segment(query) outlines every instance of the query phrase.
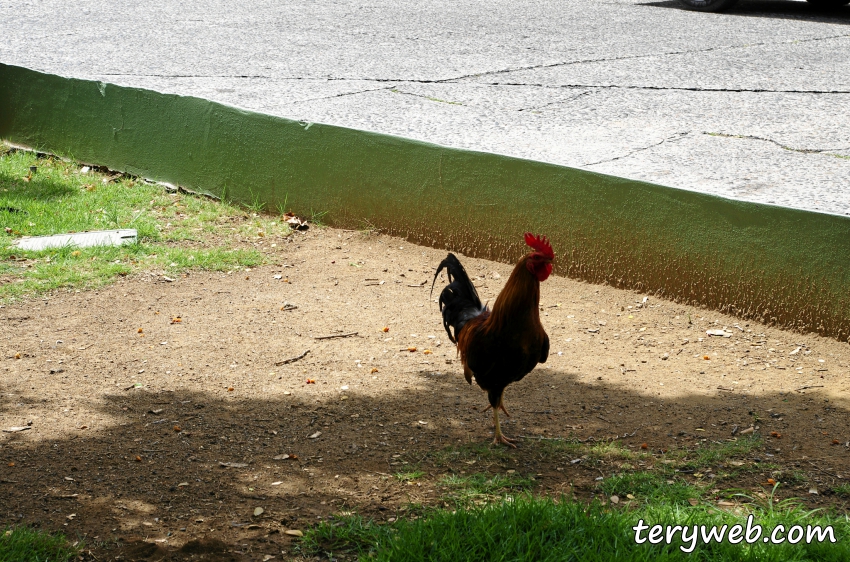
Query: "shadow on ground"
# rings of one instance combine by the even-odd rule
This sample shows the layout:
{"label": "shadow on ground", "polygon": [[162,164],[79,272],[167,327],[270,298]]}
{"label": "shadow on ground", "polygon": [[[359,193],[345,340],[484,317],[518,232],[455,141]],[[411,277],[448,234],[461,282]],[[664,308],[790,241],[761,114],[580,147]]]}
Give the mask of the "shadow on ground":
{"label": "shadow on ground", "polygon": [[[807,2],[772,0],[741,0],[731,8],[723,12],[722,15],[729,16],[739,16],[763,18],[789,19],[838,24],[850,24],[850,6],[844,6],[832,8],[820,7]],[[641,3],[644,6],[686,10],[681,3],[675,0],[666,1]]]}
{"label": "shadow on ground", "polygon": [[[745,462],[751,469],[732,475],[724,466],[710,467],[717,488],[757,488],[774,472],[807,472],[805,487],[819,482],[821,491],[811,505],[828,503],[831,488],[843,481],[848,456],[846,445],[829,446],[832,438],[814,430],[812,422],[824,416],[847,420],[848,412],[806,395],[769,393],[763,396],[689,396],[662,400],[598,380],[582,382],[578,373],[539,370],[509,389],[505,399],[514,417],[504,428],[507,435],[524,437],[515,451],[496,447],[487,455],[490,415],[483,413],[484,395],[463,385],[459,374],[414,373],[422,390],[400,392],[389,387],[379,397],[349,393],[347,400],[264,399],[260,396],[233,396],[233,392],[149,392],[142,389],[118,390],[99,401],[97,417],[105,422],[94,429],[82,426],[63,439],[41,439],[34,430],[11,434],[0,450],[4,466],[2,510],[5,524],[27,524],[84,536],[87,542],[111,554],[123,552],[140,559],[160,557],[192,540],[224,541],[232,552],[275,554],[293,549],[287,530],[305,528],[331,514],[352,509],[380,519],[395,516],[409,504],[439,505],[440,492],[435,482],[444,474],[468,472],[504,474],[507,469],[537,479],[541,493],[572,493],[585,498],[597,493],[597,479],[624,470],[616,461],[594,465],[569,462],[578,453],[576,447],[552,448],[557,436],[590,443],[614,440],[622,447],[638,451],[645,442],[650,453],[697,447],[730,438],[733,426],[757,425],[765,443]],[[5,388],[19,402],[38,409],[41,399],[29,389],[13,383]],[[219,557],[221,542],[186,546]],[[417,470],[425,474],[409,483],[393,475]],[[446,452],[464,450],[477,452],[456,457]],[[806,495],[799,481],[791,495]],[[680,475],[684,480],[702,480],[690,474]],[[770,438],[772,430],[782,434],[782,439]]]}

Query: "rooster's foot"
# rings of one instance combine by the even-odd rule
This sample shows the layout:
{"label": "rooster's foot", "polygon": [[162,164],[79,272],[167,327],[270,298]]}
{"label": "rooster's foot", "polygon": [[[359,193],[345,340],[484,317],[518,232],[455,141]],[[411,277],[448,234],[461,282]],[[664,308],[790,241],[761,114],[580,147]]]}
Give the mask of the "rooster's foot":
{"label": "rooster's foot", "polygon": [[493,444],[498,445],[502,444],[507,445],[513,448],[517,448],[515,444],[516,440],[508,438],[502,434],[498,434],[494,439]]}

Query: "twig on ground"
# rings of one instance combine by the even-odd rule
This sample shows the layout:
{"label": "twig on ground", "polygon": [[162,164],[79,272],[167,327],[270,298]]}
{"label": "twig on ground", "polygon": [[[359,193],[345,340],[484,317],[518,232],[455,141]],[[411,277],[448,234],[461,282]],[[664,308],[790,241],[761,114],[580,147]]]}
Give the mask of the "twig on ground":
{"label": "twig on ground", "polygon": [[830,472],[821,468],[810,461],[807,460],[808,463],[819,471],[832,477],[842,479],[840,478],[842,477],[835,473]]}
{"label": "twig on ground", "polygon": [[823,385],[813,385],[809,386],[804,386],[794,390],[797,392],[808,389],[817,388],[822,388],[825,386]]}
{"label": "twig on ground", "polygon": [[556,437],[531,436],[525,435],[518,435],[518,437],[523,439],[538,440],[564,441],[568,441],[568,439]]}
{"label": "twig on ground", "polygon": [[278,362],[275,363],[275,366],[279,366],[291,363],[299,360],[305,357],[310,351],[309,349],[297,356]]}
{"label": "twig on ground", "polygon": [[323,339],[342,338],[347,337],[354,336],[358,334],[358,332],[354,331],[356,332],[352,332],[343,334],[335,334],[323,336],[316,336],[313,338],[319,340]]}

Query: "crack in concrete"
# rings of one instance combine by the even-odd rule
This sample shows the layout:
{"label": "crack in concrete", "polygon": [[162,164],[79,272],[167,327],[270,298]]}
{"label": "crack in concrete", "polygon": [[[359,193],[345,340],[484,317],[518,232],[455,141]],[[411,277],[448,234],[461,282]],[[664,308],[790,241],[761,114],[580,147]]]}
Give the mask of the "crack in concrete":
{"label": "crack in concrete", "polygon": [[678,140],[688,135],[688,132],[681,132],[675,134],[656,143],[630,151],[626,154],[608,159],[604,159],[599,161],[585,164],[582,164],[581,167],[585,167],[594,166],[599,164],[611,162],[627,158],[641,152],[654,148],[670,141]]}
{"label": "crack in concrete", "polygon": [[[525,112],[534,111],[557,104],[567,103],[575,100],[583,96],[591,94],[592,90],[587,90],[569,98],[556,100],[542,105],[526,108],[514,109],[502,107],[497,107],[497,109],[508,111]],[[390,92],[421,98],[435,102],[466,107],[481,108],[478,105],[446,100],[423,94],[419,94],[406,91],[393,87]]]}
{"label": "crack in concrete", "polygon": [[[795,39],[773,42],[760,42],[737,45],[727,45],[707,48],[611,57],[593,58],[516,67],[463,75],[449,78],[435,79],[354,78],[350,77],[277,77],[265,75],[211,75],[175,74],[99,73],[100,76],[124,76],[170,78],[227,78],[250,79],[338,81],[363,81],[383,83],[450,83],[462,80],[509,73],[591,63],[630,60],[655,57],[672,56],[765,46],[797,44],[824,41],[835,39],[850,38],[850,34],[840,34],[830,36],[805,39]],[[815,91],[743,89],[718,89],[718,91],[746,91],[788,93],[850,93],[850,91]],[[546,86],[542,84],[506,83],[487,83],[487,85],[515,85]],[[573,87],[618,87],[616,86],[577,86]],[[670,89],[701,90],[689,88],[668,88]],[[649,89],[668,89],[660,87],[655,88],[647,87]]]}
{"label": "crack in concrete", "polygon": [[249,79],[285,79],[306,80],[306,78],[278,78],[273,76],[257,75],[223,75],[169,74],[120,73],[101,73],[93,74],[97,76],[139,77],[166,78],[201,78],[205,79],[214,78],[226,78]]}
{"label": "crack in concrete", "polygon": [[425,99],[431,101],[444,104],[464,106],[469,106],[461,102],[450,101],[426,95],[403,91],[393,87],[390,90],[391,92]]}
{"label": "crack in concrete", "polygon": [[555,89],[559,88],[574,89],[613,89],[636,90],[676,91],[709,92],[748,93],[780,93],[803,94],[850,94],[850,90],[792,90],[749,88],[723,88],[672,86],[652,86],[601,84],[559,84],[555,85],[539,83],[517,82],[489,82],[480,84],[491,86],[506,86],[537,87]]}
{"label": "crack in concrete", "polygon": [[558,104],[567,103],[575,100],[583,96],[591,94],[592,92],[591,90],[587,90],[569,98],[561,100],[557,100],[538,106],[527,108],[522,108],[518,110],[519,112],[530,111],[535,111]]}
{"label": "crack in concrete", "polygon": [[312,98],[290,102],[286,105],[294,105],[324,100],[344,97],[353,95],[357,95],[372,92],[388,90],[394,88],[391,86],[386,86],[384,87],[367,89],[350,92],[346,92],[322,97]]}
{"label": "crack in concrete", "polygon": [[816,149],[802,148],[797,148],[786,145],[772,139],[768,138],[751,135],[740,135],[711,132],[706,131],[703,134],[716,137],[742,139],[757,140],[774,144],[785,150],[805,154],[822,154],[844,159],[850,159],[850,156],[846,155],[837,154],[831,151],[837,151],[850,150],[850,147]]}
{"label": "crack in concrete", "polygon": [[849,38],[850,33],[824,37],[774,42],[761,42],[738,45],[729,45],[699,49],[666,52],[662,53],[650,53],[617,57],[609,57],[552,63],[487,72],[459,77],[452,80],[461,80],[469,78],[487,76],[529,70],[533,70],[599,62],[607,62],[645,58],[680,55],[711,52],[721,50],[730,50],[764,46],[794,44],[829,40],[839,38]]}

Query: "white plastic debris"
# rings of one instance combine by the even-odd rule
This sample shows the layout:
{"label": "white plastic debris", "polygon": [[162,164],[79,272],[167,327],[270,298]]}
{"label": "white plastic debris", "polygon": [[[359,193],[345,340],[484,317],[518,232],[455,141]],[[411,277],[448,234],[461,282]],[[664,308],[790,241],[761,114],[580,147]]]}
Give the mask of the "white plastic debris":
{"label": "white plastic debris", "polygon": [[25,237],[14,243],[19,249],[36,251],[51,248],[59,248],[69,246],[77,247],[108,246],[116,246],[137,242],[137,229],[118,229],[120,230],[98,231],[35,237]]}

